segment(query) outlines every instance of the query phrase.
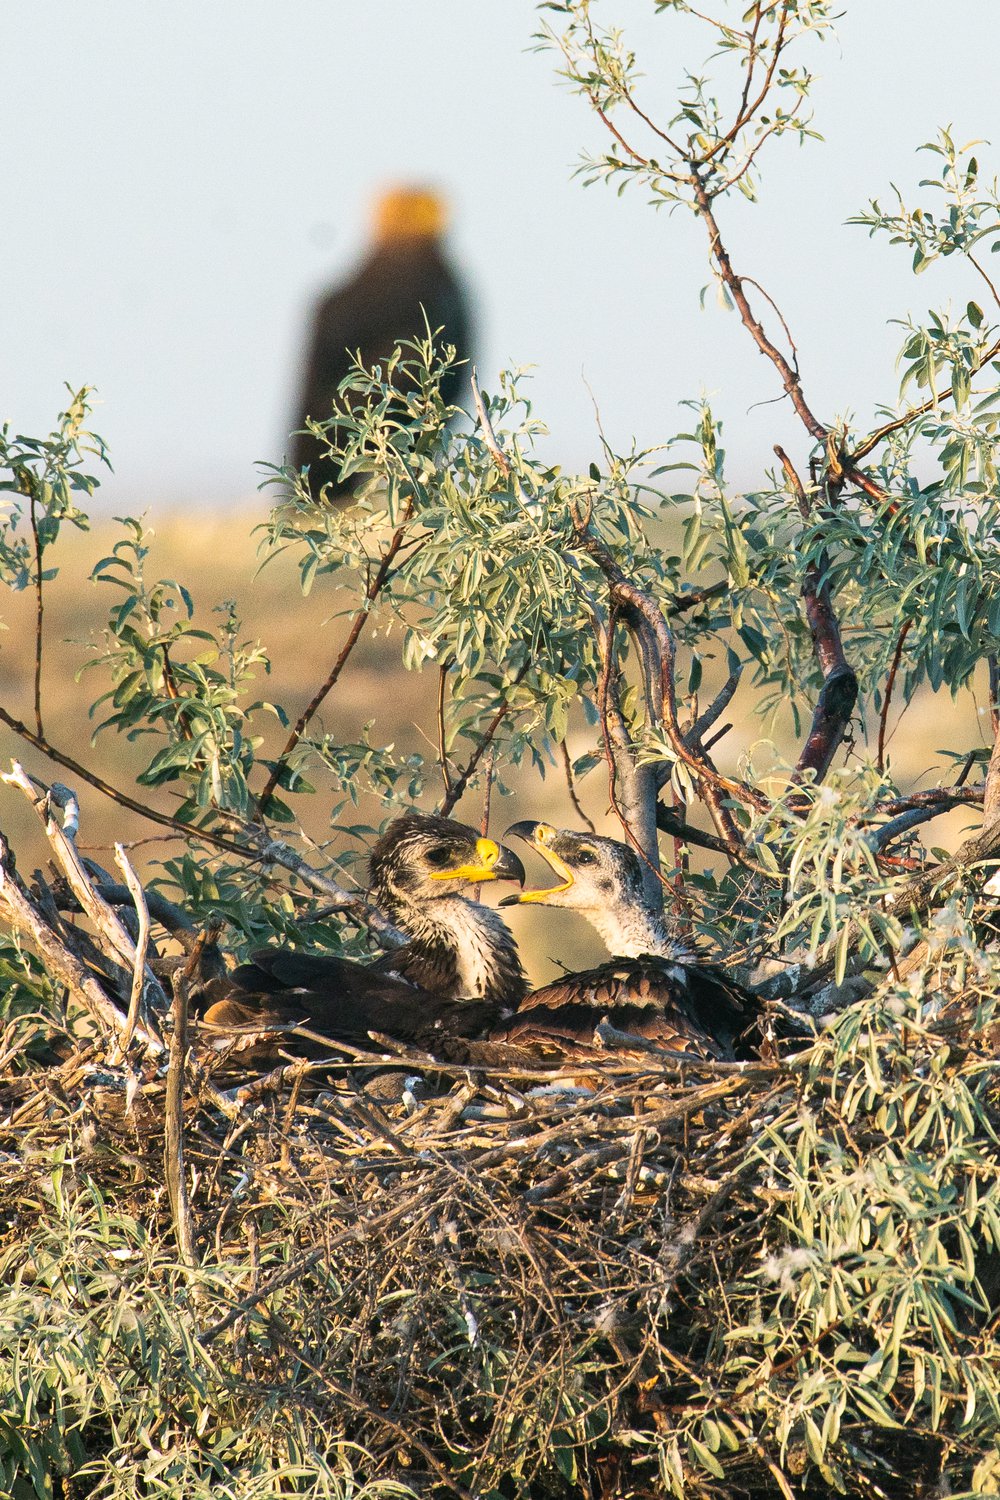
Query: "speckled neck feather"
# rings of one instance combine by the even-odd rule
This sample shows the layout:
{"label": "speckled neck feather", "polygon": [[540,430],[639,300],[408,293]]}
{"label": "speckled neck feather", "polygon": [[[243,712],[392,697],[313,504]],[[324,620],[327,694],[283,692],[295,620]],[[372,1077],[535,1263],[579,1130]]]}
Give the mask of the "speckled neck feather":
{"label": "speckled neck feather", "polygon": [[504,1010],[514,1010],[528,989],[512,935],[498,914],[491,908],[455,894],[421,902],[400,900],[398,894],[379,902],[379,892],[373,889],[373,897],[410,935],[411,940],[402,950],[389,956],[384,964],[389,971],[401,974],[411,982],[445,999],[487,999]]}

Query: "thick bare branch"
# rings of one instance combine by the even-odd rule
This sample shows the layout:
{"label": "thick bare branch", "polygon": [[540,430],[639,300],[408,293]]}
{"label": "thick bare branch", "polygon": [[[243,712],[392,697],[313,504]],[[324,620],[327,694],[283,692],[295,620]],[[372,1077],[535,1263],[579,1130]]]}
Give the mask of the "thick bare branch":
{"label": "thick bare branch", "polygon": [[653,719],[662,725],[678,759],[688,766],[699,784],[699,791],[715,815],[721,814],[723,825],[719,830],[722,839],[740,844],[743,840],[724,802],[727,796],[763,811],[769,805],[762,793],[744,783],[721,775],[700,750],[687,744],[678,719],[675,682],[676,652],[672,633],[656,601],[625,575],[606,548],[584,528],[576,531],[576,543],[598,564],[608,583],[610,597],[623,622],[634,636],[647,673],[648,705]]}
{"label": "thick bare branch", "polygon": [[[37,905],[23,888],[14,873],[7,843],[0,834],[0,914],[13,930],[25,936],[41,957],[50,976],[64,985],[73,997],[88,1010],[103,1030],[119,1037],[125,1024],[125,1013],[118,1009],[102,988],[94,974],[60,940]],[[140,1024],[135,1031],[136,1038],[156,1056],[164,1051],[163,1043],[152,1030]]]}
{"label": "thick bare branch", "polygon": [[572,761],[567,743],[564,739],[559,746],[569,796],[576,812],[581,821],[589,828],[592,833],[596,833],[595,825],[584,809],[580,801],[574,778]]}
{"label": "thick bare branch", "polygon": [[139,1016],[145,988],[146,963],[150,931],[150,914],[142,886],[121,844],[115,844],[116,859],[134,903],[138,919],[138,934],[134,955],[132,986],[125,1028],[119,1042],[120,1055],[118,1060],[123,1060],[132,1039]]}
{"label": "thick bare branch", "polygon": [[[810,770],[818,781],[824,777],[849,725],[858,693],[857,677],[845,657],[837,618],[825,574],[828,566],[825,554],[818,561],[807,565],[802,586],[802,594],[815,654],[824,679],[807,738],[796,767],[797,780]],[[812,504],[799,475],[782,447],[776,444],[774,449],[804,520],[810,516]]]}
{"label": "thick bare branch", "polygon": [[[112,907],[98,895],[84,867],[75,843],[75,835],[78,827],[79,809],[75,795],[67,788],[57,783],[47,790],[38,791],[19,763],[14,761],[11,772],[3,774],[0,780],[21,790],[34,807],[73,893],[116,962],[122,962],[131,973],[136,962],[136,946]],[[148,1025],[151,1010],[166,1010],[168,1002],[161,984],[146,967],[141,1012]],[[52,812],[54,806],[63,808],[63,827],[59,825]]]}
{"label": "thick bare branch", "polygon": [[811,770],[818,782],[824,777],[849,725],[858,694],[857,676],[844,655],[838,622],[833,607],[827,582],[820,582],[819,568],[809,565],[803,587],[806,614],[818,662],[824,677],[809,733],[797,763],[796,772],[797,778]]}
{"label": "thick bare branch", "polygon": [[672,809],[666,806],[662,801],[658,801],[656,811],[657,825],[660,830],[683,842],[727,855],[731,853],[730,847],[720,838],[697,828],[685,821]]}
{"label": "thick bare branch", "polygon": [[594,615],[595,633],[601,665],[597,694],[597,704],[608,770],[609,799],[628,841],[641,857],[645,898],[655,910],[662,906],[663,895],[655,815],[656,795],[654,767],[638,764],[621,706],[617,685],[615,639],[617,612],[614,604],[606,621]]}
{"label": "thick bare branch", "polygon": [[731,701],[741,681],[743,668],[739,666],[730,675],[720,691],[710,705],[699,715],[685,735],[685,739],[689,744],[701,747],[706,733],[712,728]]}

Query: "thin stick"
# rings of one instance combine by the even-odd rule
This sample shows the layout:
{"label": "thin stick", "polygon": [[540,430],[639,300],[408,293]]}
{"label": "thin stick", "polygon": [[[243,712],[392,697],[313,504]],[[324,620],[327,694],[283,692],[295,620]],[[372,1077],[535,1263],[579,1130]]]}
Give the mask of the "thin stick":
{"label": "thin stick", "polygon": [[266,813],[267,804],[279,782],[291,756],[312,719],[337,682],[372,613],[372,605],[392,574],[392,564],[403,545],[413,510],[413,498],[406,503],[400,523],[380,561],[379,567],[366,586],[363,602],[354,614],[346,639],[329,673],[297,720],[257,800],[252,820],[258,823]]}
{"label": "thin stick", "polygon": [[123,1061],[136,1028],[145,986],[145,969],[150,931],[150,915],[142,886],[121,844],[115,844],[116,862],[123,873],[138,916],[138,936],[135,946],[131,995],[124,1031],[119,1038],[117,1055],[112,1057],[112,1061]]}
{"label": "thin stick", "polygon": [[185,1072],[188,1047],[188,975],[179,970],[173,977],[172,1028],[170,1037],[165,1097],[165,1122],[164,1167],[177,1244],[181,1260],[189,1270],[197,1267],[194,1243],[194,1227],[185,1173],[183,1107]]}
{"label": "thin stick", "polygon": [[773,364],[797,414],[810,434],[821,443],[826,441],[829,430],[811,410],[803,394],[799,373],[767,336],[762,324],[753,312],[743,288],[744,278],[736,273],[721,235],[721,231],[714,215],[712,195],[703,179],[692,173],[691,185],[698,212],[707,229],[711,253],[716,262],[721,277],[740,315],[742,321],[759,349]]}
{"label": "thin stick", "polygon": [[42,676],[44,603],[43,596],[43,549],[38,528],[36,509],[36,496],[32,485],[29,500],[30,526],[34,542],[35,562],[36,629],[35,635],[34,686],[34,712],[37,733],[40,737],[44,735],[41,707],[41,680]]}
{"label": "thin stick", "polygon": [[588,827],[591,832],[596,834],[596,827],[585,811],[579,799],[573,773],[572,762],[566,740],[561,740],[559,744],[568,792],[575,811],[581,820]]}
{"label": "thin stick", "polygon": [[475,748],[466,765],[459,773],[438,809],[439,816],[448,816],[461,798],[484,753],[490,747],[499,728],[511,708],[511,694],[524,678],[531,664],[529,659],[521,667],[515,677],[507,696],[487,726],[482,738]]}
{"label": "thin stick", "polygon": [[[940,394],[936,394],[920,405],[912,407],[899,416],[887,422],[873,432],[844,457],[845,466],[852,469],[888,436],[937,408],[940,402],[951,399],[950,389]],[[1000,354],[1000,340],[996,340],[986,351],[981,358],[972,365],[970,372],[970,380]]]}
{"label": "thin stick", "polygon": [[877,768],[880,774],[884,773],[885,765],[885,745],[887,721],[893,688],[900,662],[905,639],[912,625],[912,620],[906,620],[903,625],[897,641],[886,684],[879,724],[877,759]]}
{"label": "thin stick", "polygon": [[439,677],[437,709],[438,746],[439,760],[446,798],[452,791],[448,757],[446,749],[445,720],[445,698],[448,667],[442,665],[439,669]]}

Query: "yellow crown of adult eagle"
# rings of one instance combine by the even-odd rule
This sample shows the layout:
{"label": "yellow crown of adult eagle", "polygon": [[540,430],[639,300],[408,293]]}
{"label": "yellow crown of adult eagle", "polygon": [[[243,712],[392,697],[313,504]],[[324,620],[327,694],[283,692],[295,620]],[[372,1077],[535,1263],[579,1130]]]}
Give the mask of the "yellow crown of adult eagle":
{"label": "yellow crown of adult eagle", "polygon": [[[437,193],[422,187],[395,187],[376,201],[373,214],[371,248],[352,277],[325,295],[314,308],[308,352],[296,412],[290,460],[298,468],[309,466],[309,484],[314,497],[327,485],[329,498],[347,497],[352,486],[341,483],[338,466],[323,455],[323,444],[304,429],[307,417],[319,422],[330,416],[332,400],[358,352],[366,367],[387,359],[400,341],[417,339],[441,329],[439,340],[455,345],[460,359],[470,360],[472,343],[467,295],[445,255],[442,243],[448,216],[444,201]],[[449,404],[457,401],[463,381],[468,382],[468,366],[450,371],[441,384],[442,399]]]}

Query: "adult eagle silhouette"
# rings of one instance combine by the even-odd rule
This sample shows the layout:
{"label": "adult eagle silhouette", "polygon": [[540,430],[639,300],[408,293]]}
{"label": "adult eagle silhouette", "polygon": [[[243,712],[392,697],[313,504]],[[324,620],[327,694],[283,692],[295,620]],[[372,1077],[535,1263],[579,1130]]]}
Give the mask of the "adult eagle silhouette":
{"label": "adult eagle silhouette", "polygon": [[[442,197],[424,188],[399,187],[384,194],[375,205],[372,247],[353,277],[321,298],[313,315],[308,357],[296,413],[296,427],[304,429],[307,417],[319,421],[329,416],[333,399],[357,352],[366,366],[389,357],[398,343],[442,330],[438,338],[455,346],[462,360],[471,356],[471,334],[466,294],[444,254],[442,241],[447,215]],[[308,465],[310,489],[316,498],[327,485],[326,498],[347,498],[352,485],[341,484],[338,465],[323,455],[323,445],[310,432],[299,430],[292,437],[291,462],[298,468]],[[452,369],[442,383],[442,397],[448,404],[456,400],[468,369]]]}

